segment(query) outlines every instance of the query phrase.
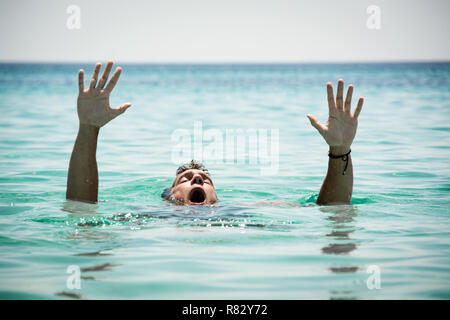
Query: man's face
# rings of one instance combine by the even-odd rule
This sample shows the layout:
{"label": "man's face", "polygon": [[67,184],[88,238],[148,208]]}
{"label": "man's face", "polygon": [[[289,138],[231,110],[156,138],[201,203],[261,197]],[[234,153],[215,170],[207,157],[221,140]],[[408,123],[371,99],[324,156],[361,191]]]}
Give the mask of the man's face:
{"label": "man's face", "polygon": [[183,172],[178,175],[175,180],[171,192],[177,203],[181,203],[189,205],[198,205],[211,204],[217,202],[217,197],[213,183],[210,177],[206,173],[201,170],[195,169],[191,169]]}

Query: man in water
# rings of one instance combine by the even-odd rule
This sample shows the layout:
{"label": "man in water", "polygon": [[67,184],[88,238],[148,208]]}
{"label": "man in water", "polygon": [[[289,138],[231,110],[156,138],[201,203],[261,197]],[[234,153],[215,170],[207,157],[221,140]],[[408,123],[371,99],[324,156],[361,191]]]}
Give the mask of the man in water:
{"label": "man in water", "polygon": [[[84,84],[84,71],[80,70],[78,74],[79,84],[79,93],[77,103],[77,108],[79,120],[79,129],[70,161],[68,174],[66,199],[89,202],[97,202],[98,196],[98,174],[96,158],[97,141],[100,128],[124,112],[130,107],[132,103],[126,103],[117,108],[110,108],[109,97],[120,76],[122,69],[117,67],[108,84],[108,78],[112,69],[113,64],[110,60],[106,65],[102,77],[98,80],[101,64],[97,62],[89,86],[85,91]],[[313,127],[317,129],[329,146],[329,159],[328,170],[316,202],[321,205],[342,204],[350,204],[353,185],[353,171],[350,148],[357,130],[357,120],[363,105],[363,98],[359,99],[355,112],[351,115],[351,102],[353,90],[353,85],[349,86],[344,102],[344,80],[338,80],[337,95],[335,100],[331,83],[327,83],[327,89],[329,112],[329,118],[325,124],[320,123],[313,115],[307,115]],[[163,199],[182,205],[209,205],[218,201],[213,182],[209,173],[200,162],[192,162],[178,168],[175,179],[171,187],[166,189],[162,195]]]}

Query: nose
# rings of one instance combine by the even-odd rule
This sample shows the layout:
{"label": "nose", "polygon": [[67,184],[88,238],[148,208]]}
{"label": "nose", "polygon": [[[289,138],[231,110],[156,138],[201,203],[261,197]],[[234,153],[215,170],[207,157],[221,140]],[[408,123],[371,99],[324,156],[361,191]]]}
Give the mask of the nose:
{"label": "nose", "polygon": [[191,182],[192,185],[195,184],[203,185],[204,182],[202,177],[201,176],[197,174],[197,175],[194,176]]}

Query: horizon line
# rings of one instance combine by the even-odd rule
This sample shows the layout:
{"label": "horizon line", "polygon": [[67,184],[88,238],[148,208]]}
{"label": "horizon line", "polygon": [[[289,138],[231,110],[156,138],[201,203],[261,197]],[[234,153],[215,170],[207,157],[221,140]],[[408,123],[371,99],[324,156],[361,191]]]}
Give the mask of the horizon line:
{"label": "horizon line", "polygon": [[296,61],[295,60],[289,61],[278,61],[274,60],[260,61],[161,61],[129,61],[117,59],[95,60],[63,60],[59,61],[45,60],[0,60],[0,64],[94,64],[98,62],[103,63],[110,60],[114,62],[119,60],[121,64],[132,64],[165,65],[244,65],[242,64],[251,65],[251,64],[255,65],[270,64],[275,65],[306,64],[368,64],[391,63],[450,63],[450,59],[447,60],[443,59],[420,59],[376,60],[346,60],[342,61],[324,60],[316,61],[312,60]]}

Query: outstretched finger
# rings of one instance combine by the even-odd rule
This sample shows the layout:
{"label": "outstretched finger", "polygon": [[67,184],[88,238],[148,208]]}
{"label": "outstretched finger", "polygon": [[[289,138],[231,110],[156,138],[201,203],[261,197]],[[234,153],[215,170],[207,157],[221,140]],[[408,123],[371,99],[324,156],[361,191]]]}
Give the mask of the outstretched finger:
{"label": "outstretched finger", "polygon": [[332,85],[329,81],[327,84],[327,88],[328,104],[330,113],[333,109],[335,109],[336,108],[335,103],[333,89]]}
{"label": "outstretched finger", "polygon": [[99,64],[98,62],[95,66],[89,88],[91,89],[95,88],[95,86],[97,82],[98,76],[101,66],[100,62]]}
{"label": "outstretched finger", "polygon": [[82,69],[80,69],[78,75],[79,90],[79,94],[80,93],[84,92],[84,70]]}
{"label": "outstretched finger", "polygon": [[323,135],[326,128],[325,128],[323,124],[320,123],[313,115],[307,114],[307,116],[311,123],[311,125],[317,129],[321,135]]}
{"label": "outstretched finger", "polygon": [[336,103],[337,109],[342,111],[343,109],[343,97],[344,81],[341,79],[338,80],[338,85],[336,99]]}
{"label": "outstretched finger", "polygon": [[131,108],[131,103],[126,103],[115,109],[112,109],[113,118],[114,118],[125,112],[130,106]]}
{"label": "outstretched finger", "polygon": [[112,93],[111,92],[115,86],[120,76],[122,70],[119,66],[115,71],[111,79],[105,89],[105,92],[110,93]]}
{"label": "outstretched finger", "polygon": [[105,69],[99,82],[97,86],[97,88],[103,89],[106,83],[109,76],[110,72],[112,69],[113,63],[112,61],[108,61],[106,65]]}
{"label": "outstretched finger", "polygon": [[355,118],[359,118],[358,117],[362,109],[363,104],[364,100],[365,99],[361,97],[358,102],[357,107],[356,109],[353,117]]}
{"label": "outstretched finger", "polygon": [[352,98],[353,90],[354,89],[352,85],[349,85],[349,86],[346,97],[344,108],[344,112],[349,113],[350,113],[351,107],[351,102]]}

